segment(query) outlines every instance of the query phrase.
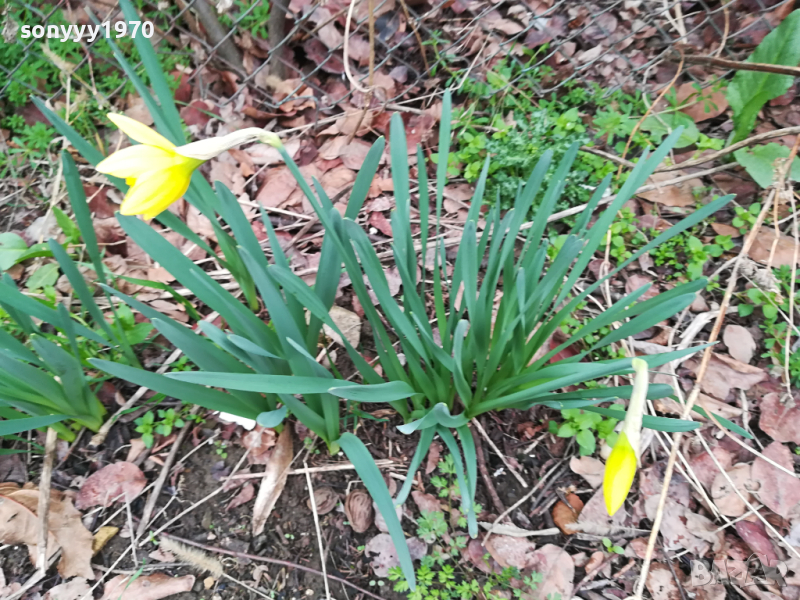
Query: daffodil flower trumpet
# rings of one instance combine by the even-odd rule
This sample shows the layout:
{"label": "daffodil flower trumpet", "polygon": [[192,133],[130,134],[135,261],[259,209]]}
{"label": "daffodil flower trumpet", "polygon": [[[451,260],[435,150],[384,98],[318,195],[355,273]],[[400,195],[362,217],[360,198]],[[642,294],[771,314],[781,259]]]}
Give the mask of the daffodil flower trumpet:
{"label": "daffodil flower trumpet", "polygon": [[642,423],[649,382],[647,362],[638,358],[632,358],[632,366],[635,372],[631,397],[624,422],[620,433],[605,466],[603,485],[603,490],[607,511],[610,516],[615,514],[623,504],[631,488],[639,459]]}
{"label": "daffodil flower trumpet", "polygon": [[115,152],[98,164],[96,168],[99,172],[125,179],[130,187],[119,210],[124,215],[143,215],[145,219],[153,218],[183,196],[188,189],[193,172],[203,163],[236,146],[256,141],[279,147],[281,143],[277,135],[257,128],[246,128],[226,135],[177,146],[150,128],[135,120],[120,114],[108,114],[109,119],[121,130],[139,144]]}

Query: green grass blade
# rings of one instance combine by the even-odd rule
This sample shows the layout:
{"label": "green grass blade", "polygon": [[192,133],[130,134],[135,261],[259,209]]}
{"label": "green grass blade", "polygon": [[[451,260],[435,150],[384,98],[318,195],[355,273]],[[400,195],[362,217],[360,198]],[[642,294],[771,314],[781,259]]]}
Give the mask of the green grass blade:
{"label": "green grass blade", "polygon": [[395,499],[395,505],[400,506],[405,503],[412,489],[415,479],[415,475],[423,459],[429,450],[435,433],[435,428],[428,428],[422,430],[420,434],[420,438],[414,454],[409,464],[404,483],[401,489],[398,493]]}
{"label": "green grass blade", "polygon": [[68,415],[53,415],[0,421],[0,437],[41,428],[51,425],[69,418]]}

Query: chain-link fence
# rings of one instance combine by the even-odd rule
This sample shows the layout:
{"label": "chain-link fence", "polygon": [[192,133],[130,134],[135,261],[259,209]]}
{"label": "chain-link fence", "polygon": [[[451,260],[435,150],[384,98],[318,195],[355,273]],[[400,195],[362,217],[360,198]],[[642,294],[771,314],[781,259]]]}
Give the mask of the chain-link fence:
{"label": "chain-link fence", "polygon": [[[570,81],[599,83],[604,89],[656,89],[670,80],[678,65],[670,56],[673,48],[742,59],[793,8],[794,0],[732,0],[728,2],[648,0],[601,0],[578,2],[563,0],[295,0],[219,0],[215,6],[207,0],[135,1],[143,22],[152,22],[151,37],[166,70],[180,75],[180,85],[187,85],[220,105],[236,103],[245,92],[260,115],[279,114],[287,100],[306,100],[318,118],[337,114],[345,107],[414,102],[471,77],[480,79],[500,63],[518,63],[503,85],[513,87],[517,79],[535,74],[539,93],[549,94]],[[106,107],[133,90],[115,65],[103,34],[119,35],[124,18],[115,0],[11,0],[5,9],[4,46],[0,55],[0,93],[6,129],[26,119],[26,96],[35,94],[54,102],[76,105],[76,99]],[[107,26],[95,38],[49,39],[52,24],[64,36],[64,27],[92,25],[92,16]],[[123,38],[114,40],[135,59],[135,48]],[[689,69],[690,73],[704,81],[703,74]],[[34,27],[25,38],[24,26]]]}

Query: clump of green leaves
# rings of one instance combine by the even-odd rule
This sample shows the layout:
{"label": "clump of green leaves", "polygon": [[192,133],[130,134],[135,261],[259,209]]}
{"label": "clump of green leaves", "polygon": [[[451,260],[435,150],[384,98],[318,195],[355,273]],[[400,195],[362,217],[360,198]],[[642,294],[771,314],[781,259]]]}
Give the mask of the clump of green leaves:
{"label": "clump of green leaves", "polygon": [[610,243],[611,247],[608,254],[618,262],[622,262],[628,259],[634,251],[643,245],[647,242],[647,238],[638,225],[639,221],[631,209],[624,207],[621,211],[609,230],[609,234],[605,240],[606,245]]}
{"label": "clump of green leaves", "polygon": [[[617,436],[614,429],[619,420],[615,418],[604,418],[600,413],[586,412],[580,409],[562,409],[561,414],[563,421],[559,426],[555,421],[551,420],[548,425],[549,432],[560,437],[568,438],[575,437],[579,447],[580,456],[592,455],[596,449],[596,438],[604,440],[613,448]],[[621,405],[613,405],[609,408],[621,410],[625,407]]]}
{"label": "clump of green leaves", "polygon": [[740,234],[744,235],[748,233],[756,223],[758,215],[761,211],[761,202],[756,202],[745,208],[738,205],[734,207],[735,215],[731,222],[732,226],[739,228]]}
{"label": "clump of green leaves", "polygon": [[219,17],[220,23],[229,28],[235,28],[248,31],[255,37],[267,40],[268,36],[268,28],[270,7],[270,3],[266,0],[234,0],[232,7]]}
{"label": "clump of green leaves", "polygon": [[148,449],[153,446],[155,435],[169,436],[174,429],[180,429],[185,425],[184,414],[189,407],[187,406],[179,411],[171,408],[165,410],[159,409],[155,411],[149,410],[133,422],[137,425],[135,431],[142,434],[142,441]]}

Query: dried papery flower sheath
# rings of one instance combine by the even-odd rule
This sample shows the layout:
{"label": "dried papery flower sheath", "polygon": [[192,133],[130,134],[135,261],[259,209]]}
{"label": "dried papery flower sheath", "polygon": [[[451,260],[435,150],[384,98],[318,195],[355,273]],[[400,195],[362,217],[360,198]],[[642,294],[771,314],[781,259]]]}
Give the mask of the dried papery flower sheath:
{"label": "dried papery flower sheath", "polygon": [[641,359],[635,358],[631,362],[635,372],[634,383],[630,401],[620,434],[606,463],[603,485],[604,498],[609,516],[615,514],[623,504],[630,490],[635,474],[639,458],[643,412],[649,384],[647,363]]}
{"label": "dried papery flower sheath", "polygon": [[123,215],[143,215],[145,219],[153,218],[183,196],[188,189],[193,172],[204,162],[238,145],[257,141],[279,147],[281,143],[276,134],[256,128],[243,129],[224,136],[203,140],[177,147],[155,131],[135,120],[123,115],[111,113],[107,116],[121,130],[140,144],[117,151],[98,164],[96,168],[99,172],[125,179],[130,187],[124,199],[120,210]]}

